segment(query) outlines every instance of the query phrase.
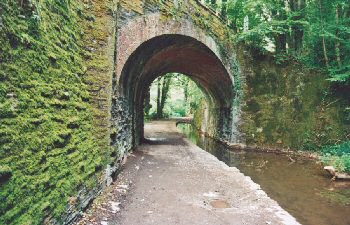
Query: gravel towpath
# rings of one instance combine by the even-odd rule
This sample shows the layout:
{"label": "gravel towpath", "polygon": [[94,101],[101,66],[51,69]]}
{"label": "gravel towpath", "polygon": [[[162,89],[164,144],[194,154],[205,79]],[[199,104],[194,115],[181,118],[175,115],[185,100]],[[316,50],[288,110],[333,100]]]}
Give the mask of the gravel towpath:
{"label": "gravel towpath", "polygon": [[250,178],[243,175],[238,169],[228,166],[200,148],[193,144],[178,131],[174,121],[155,121],[145,125],[145,136],[148,141],[137,148],[134,152],[129,155],[121,173],[113,184],[105,190],[100,197],[96,199],[79,224],[124,225],[200,225],[260,225],[299,224],[293,217],[284,210],[273,200],[268,197]]}

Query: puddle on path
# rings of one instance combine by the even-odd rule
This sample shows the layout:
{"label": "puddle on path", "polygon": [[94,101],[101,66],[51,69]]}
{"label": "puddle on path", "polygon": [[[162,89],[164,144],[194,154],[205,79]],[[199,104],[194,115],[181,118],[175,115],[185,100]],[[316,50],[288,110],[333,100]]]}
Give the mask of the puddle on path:
{"label": "puddle on path", "polygon": [[[262,188],[271,198],[275,200],[301,223],[305,225],[350,225],[350,183],[342,182],[332,182],[326,172],[323,171],[323,166],[313,161],[300,159],[292,159],[296,162],[291,162],[288,156],[269,153],[263,153],[238,151],[231,151],[221,144],[196,132],[189,124],[178,124],[181,131],[195,144],[214,155],[220,160],[231,166],[237,167],[244,174],[251,177],[253,181],[259,184]],[[221,202],[212,203],[220,206],[225,205]]]}
{"label": "puddle on path", "polygon": [[165,141],[166,139],[167,138],[155,137],[149,137],[145,140],[152,141]]}
{"label": "puddle on path", "polygon": [[212,200],[211,202],[210,200],[210,205],[214,208],[230,208],[230,204],[227,201],[223,200]]}

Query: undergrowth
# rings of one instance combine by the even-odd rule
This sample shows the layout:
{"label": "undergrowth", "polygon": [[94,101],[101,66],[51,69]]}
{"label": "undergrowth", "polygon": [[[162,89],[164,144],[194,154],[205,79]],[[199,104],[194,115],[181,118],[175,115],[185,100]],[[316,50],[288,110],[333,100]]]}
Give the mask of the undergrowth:
{"label": "undergrowth", "polygon": [[338,171],[350,173],[350,140],[337,145],[325,146],[327,147],[322,148],[322,159],[324,163],[335,166],[335,167]]}

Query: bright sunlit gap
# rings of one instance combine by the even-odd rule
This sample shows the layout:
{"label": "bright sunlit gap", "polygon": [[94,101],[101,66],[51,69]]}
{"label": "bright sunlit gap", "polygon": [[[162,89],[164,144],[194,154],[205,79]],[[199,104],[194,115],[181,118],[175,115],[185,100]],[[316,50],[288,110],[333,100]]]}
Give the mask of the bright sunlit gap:
{"label": "bright sunlit gap", "polygon": [[198,85],[192,80],[187,76],[182,74],[176,73],[169,73],[164,76],[160,77],[153,81],[150,87],[149,91],[149,95],[146,95],[144,106],[145,120],[179,117],[191,117],[199,106],[202,101],[206,101],[205,96]]}

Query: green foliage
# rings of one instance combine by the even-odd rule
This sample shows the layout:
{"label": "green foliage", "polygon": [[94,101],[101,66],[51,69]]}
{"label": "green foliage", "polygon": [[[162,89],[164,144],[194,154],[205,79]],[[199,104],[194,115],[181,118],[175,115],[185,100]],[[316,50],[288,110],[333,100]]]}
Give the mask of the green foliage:
{"label": "green foliage", "polygon": [[350,141],[348,141],[337,145],[333,145],[324,147],[322,150],[323,153],[326,154],[338,156],[341,156],[345,154],[350,154]]}
{"label": "green foliage", "polygon": [[[317,122],[310,119],[298,121],[298,126],[307,121],[311,124],[305,124],[303,129],[304,135],[300,135],[298,142],[303,149],[318,151],[323,146],[328,146],[336,141],[330,137],[342,131],[335,131],[326,125],[332,120],[337,120],[341,123],[348,123],[350,116],[349,104],[350,72],[350,5],[348,0],[291,0],[287,1],[281,0],[228,0],[226,7],[227,18],[231,28],[237,36],[236,40],[244,43],[255,52],[263,54],[267,51],[274,53],[275,63],[286,65],[292,61],[300,61],[307,67],[315,69],[324,74],[328,73],[328,77],[320,78],[329,81],[332,85],[323,85],[317,88],[330,88],[332,96],[328,98],[341,102],[338,116],[333,113],[334,118],[324,118]],[[348,152],[337,156],[336,164],[343,169],[348,170]],[[292,100],[299,102],[300,108],[310,107],[309,96],[297,96]],[[323,112],[329,103],[324,104],[324,100],[321,105],[314,105]],[[300,114],[292,117],[300,119],[309,115],[305,111],[305,115]],[[286,89],[284,95],[288,97],[289,93]],[[301,77],[295,77],[296,80],[305,79]],[[284,123],[288,123],[286,119]]]}
{"label": "green foliage", "polygon": [[82,5],[77,1],[0,1],[0,8],[0,119],[0,173],[10,175],[10,179],[0,186],[0,224],[42,224],[44,218],[50,215],[58,219],[66,209],[68,202],[68,198],[77,194],[78,187],[94,185],[99,181],[94,174],[98,174],[99,168],[107,163],[98,144],[98,140],[94,138],[93,115],[89,92],[86,81],[81,26],[78,21]]}
{"label": "green foliage", "polygon": [[321,149],[322,153],[323,154],[322,159],[326,164],[330,164],[335,166],[338,171],[344,171],[350,173],[350,141],[347,141],[340,144],[336,145],[327,146]]}
{"label": "green foliage", "polygon": [[330,68],[329,70],[330,74],[330,78],[326,79],[328,80],[335,83],[340,83],[346,85],[350,85],[350,61],[349,64],[344,66],[342,66],[335,68]]}
{"label": "green foliage", "polygon": [[346,85],[350,85],[350,69],[349,65],[350,61],[350,6],[348,0],[313,0],[309,1],[301,0],[291,0],[287,2],[282,0],[228,0],[225,6],[227,17],[230,22],[230,26],[237,35],[237,41],[243,41],[248,45],[262,51],[268,50],[277,53],[276,58],[280,59],[280,53],[292,56],[302,61],[308,66],[325,70],[329,72],[329,81]]}
{"label": "green foliage", "polygon": [[[349,84],[350,72],[350,66],[349,68],[350,58],[348,56],[350,52],[350,20],[349,16],[350,6],[347,1],[339,0],[334,1],[326,0],[320,1],[311,1],[307,8],[307,19],[311,22],[306,33],[305,42],[306,45],[310,50],[304,53],[309,59],[308,63],[328,70],[331,78],[329,80],[333,82],[339,82],[343,84]],[[325,53],[329,59],[329,66],[327,69],[324,59]],[[323,39],[325,40],[324,45],[326,49],[326,53],[322,48],[323,44]],[[336,47],[333,47],[339,44],[339,53]],[[338,62],[337,56],[340,58]],[[337,17],[337,10],[338,12],[338,20]]]}
{"label": "green foliage", "polygon": [[[182,117],[192,115],[198,107],[204,96],[202,92],[195,82],[184,75],[175,73],[173,74],[167,74],[171,79],[171,84],[167,96],[163,112],[163,118],[176,117]],[[158,87],[157,80],[152,83],[150,90],[150,102],[151,106],[149,118],[153,119],[157,118],[157,91]],[[148,119],[148,117],[145,118]]]}

